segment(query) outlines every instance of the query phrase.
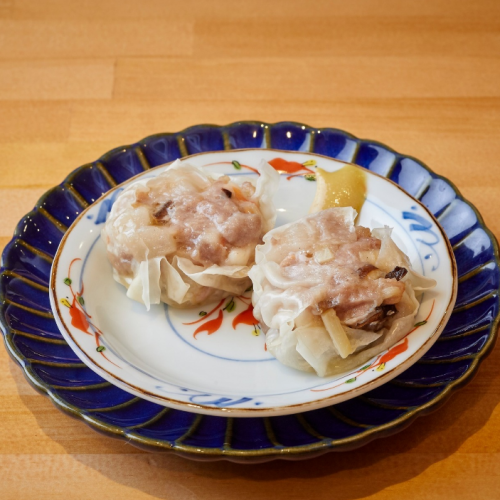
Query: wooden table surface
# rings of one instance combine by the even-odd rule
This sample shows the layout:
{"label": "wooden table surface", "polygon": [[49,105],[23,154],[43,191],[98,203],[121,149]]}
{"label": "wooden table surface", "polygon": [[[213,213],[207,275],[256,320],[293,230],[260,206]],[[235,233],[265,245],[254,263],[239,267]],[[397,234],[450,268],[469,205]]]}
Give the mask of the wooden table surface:
{"label": "wooden table surface", "polygon": [[[301,121],[318,127],[331,126],[386,143],[398,151],[418,157],[436,171],[452,180],[483,214],[486,224],[500,237],[498,205],[500,198],[500,2],[496,0],[317,0],[313,1],[267,0],[0,0],[0,243],[3,249],[19,219],[32,208],[39,196],[82,163],[91,162],[107,150],[157,132],[176,131],[196,123],[224,124],[243,119]],[[392,439],[380,439],[357,451],[330,454],[305,462],[277,461],[261,465],[240,465],[226,462],[200,463],[165,454],[147,454],[121,441],[106,438],[56,410],[47,398],[36,393],[25,380],[21,369],[0,348],[0,498],[5,499],[215,499],[230,498],[321,499],[500,499],[500,354],[497,348],[482,365],[476,378],[434,414],[420,419]]]}

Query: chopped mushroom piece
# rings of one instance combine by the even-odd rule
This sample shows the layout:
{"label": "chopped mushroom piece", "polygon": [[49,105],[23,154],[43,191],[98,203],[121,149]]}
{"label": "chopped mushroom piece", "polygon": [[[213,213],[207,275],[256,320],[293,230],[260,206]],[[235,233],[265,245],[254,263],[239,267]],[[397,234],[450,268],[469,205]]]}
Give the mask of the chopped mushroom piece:
{"label": "chopped mushroom piece", "polygon": [[399,282],[408,272],[407,268],[396,266],[393,270],[386,274],[385,277],[387,279],[395,279]]}
{"label": "chopped mushroom piece", "polygon": [[385,325],[387,321],[386,320],[398,312],[394,305],[382,305],[384,306],[377,307],[373,315],[366,319],[362,322],[356,325],[356,329],[364,329],[364,330],[376,332],[382,329]]}
{"label": "chopped mushroom piece", "polygon": [[153,217],[157,220],[160,220],[165,218],[165,217],[168,213],[168,209],[173,205],[173,201],[169,200],[160,207],[159,206],[158,210],[153,213]]}
{"label": "chopped mushroom piece", "polygon": [[373,271],[377,270],[378,268],[371,264],[365,264],[365,265],[357,269],[357,272],[360,278],[364,278],[370,274]]}

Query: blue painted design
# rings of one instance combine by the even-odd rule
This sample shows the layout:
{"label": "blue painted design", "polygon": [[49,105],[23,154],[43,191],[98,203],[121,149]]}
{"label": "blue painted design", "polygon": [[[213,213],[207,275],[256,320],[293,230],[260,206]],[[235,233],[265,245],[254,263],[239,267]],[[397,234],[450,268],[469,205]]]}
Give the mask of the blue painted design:
{"label": "blue painted design", "polygon": [[123,190],[123,188],[119,188],[114,191],[111,197],[106,199],[102,201],[96,218],[94,222],[97,226],[105,222],[108,214],[110,212],[113,205],[117,197]]}
{"label": "blue painted design", "polygon": [[[432,237],[432,240],[425,240],[419,237],[415,240],[427,246],[431,250],[437,261],[437,262],[433,264],[432,271],[435,271],[439,266],[440,262],[440,258],[438,253],[434,247],[440,240],[439,236],[432,230],[432,223],[420,215],[412,212],[403,211],[402,216],[404,220],[414,220],[416,224],[410,224],[410,231],[416,231]],[[432,254],[427,254],[425,257],[426,260],[430,258]]]}
{"label": "blue painted design", "polygon": [[[0,320],[7,349],[37,383],[58,405],[72,404],[77,416],[99,429],[127,438],[130,425],[145,425],[134,430],[134,444],[152,449],[158,446],[176,446],[174,441],[192,430],[185,442],[196,457],[198,448],[207,448],[202,452],[206,458],[212,450],[220,457],[227,425],[226,417],[203,417],[196,430],[191,426],[198,421],[195,414],[171,409],[152,423],[145,424],[164,407],[142,400],[111,411],[99,412],[98,409],[137,400],[133,396],[113,386],[81,390],[87,385],[104,381],[83,364],[67,345],[48,344],[46,338],[61,338],[55,322],[5,302],[7,296],[24,304],[47,304],[46,299],[14,280],[4,279],[0,283]],[[364,395],[376,403],[386,401],[395,406],[412,405],[411,411],[420,410],[424,401],[433,406],[441,400],[439,388],[423,388],[418,384],[441,384],[443,391],[460,379],[463,384],[494,341],[496,334],[495,322],[500,312],[499,297],[494,293],[477,305],[453,313],[442,335],[448,340],[435,344],[425,359],[448,361],[440,364],[415,364],[396,378],[406,385],[395,389],[395,384],[388,384]],[[440,178],[412,159],[399,155],[399,159],[390,177],[411,193],[424,193],[422,200],[439,218],[454,247],[459,276],[491,263],[476,279],[463,281],[458,286],[462,305],[470,304],[498,285],[498,261],[495,242],[470,207],[445,179]],[[224,456],[249,451],[244,460],[260,460],[259,452],[271,457],[286,456],[287,449],[299,453],[337,447],[336,441],[350,437],[359,446],[367,442],[363,429],[342,421],[325,408],[302,414],[303,419],[319,434],[332,441],[326,442],[303,431],[294,416],[269,419],[278,443],[270,441],[263,418],[233,419],[232,436],[224,451]],[[11,271],[44,286],[48,286],[51,264],[41,255],[20,244],[17,238],[52,256],[63,234],[58,229],[36,217],[36,212],[30,212],[19,224],[14,238],[3,251],[2,270]],[[100,159],[116,182],[122,182],[143,170],[134,150],[140,146],[152,167],[180,156],[176,134],[157,134],[129,147],[115,149]],[[333,129],[315,129],[314,152],[347,161],[355,157],[358,146],[362,150],[366,164],[373,164],[377,157],[370,141],[360,140],[345,132]],[[221,131],[226,132],[237,147],[258,147],[264,136],[258,132],[253,138],[254,122],[239,122],[222,128],[197,127],[191,144],[206,148],[221,147]],[[343,413],[355,420],[370,425],[375,432],[397,431],[402,411],[383,411],[354,399],[341,407]],[[69,226],[83,209],[64,183],[45,194],[39,204],[58,220]],[[72,185],[90,203],[111,188],[97,168],[87,165],[76,170],[64,182]],[[29,333],[32,337],[17,336],[16,329]],[[286,130],[286,124],[280,124],[280,130]],[[294,131],[298,124],[290,124]]]}
{"label": "blue painted design", "polygon": [[155,167],[167,163],[174,161],[182,156],[178,144],[177,137],[173,134],[158,134],[160,135],[150,137],[141,142],[142,151],[151,167]]}
{"label": "blue painted design", "polygon": [[[182,395],[188,396],[188,399],[191,403],[199,405],[219,407],[235,406],[252,401],[253,398],[239,396],[233,397],[224,396],[211,394],[211,393],[202,392],[191,389],[180,387],[177,388],[184,394]],[[154,389],[170,395],[180,394],[179,392],[175,392],[163,385],[157,384]]]}
{"label": "blue painted design", "polygon": [[224,146],[222,134],[220,127],[205,125],[198,125],[185,130],[182,135],[188,154],[194,154],[207,151],[223,150]]}
{"label": "blue painted design", "polygon": [[393,220],[409,237],[412,243],[419,258],[421,266],[421,273],[425,276],[425,271],[421,255],[415,243],[414,239],[410,236],[408,231],[402,223],[392,217],[392,215],[386,210],[383,207],[369,199],[365,199],[365,204],[371,204],[375,206]]}
{"label": "blue painted design", "polygon": [[[192,403],[196,404],[212,406],[219,407],[223,407],[234,406],[248,402],[252,400],[252,398],[244,397],[238,399],[234,399],[225,397],[220,397],[215,399],[211,399],[214,395],[207,394],[193,395],[189,399]],[[209,399],[203,399],[207,397]]]}
{"label": "blue painted design", "polygon": [[140,144],[136,144],[132,146],[120,147],[115,149],[104,155],[100,160],[114,180],[119,184],[144,171],[143,167],[135,150]]}

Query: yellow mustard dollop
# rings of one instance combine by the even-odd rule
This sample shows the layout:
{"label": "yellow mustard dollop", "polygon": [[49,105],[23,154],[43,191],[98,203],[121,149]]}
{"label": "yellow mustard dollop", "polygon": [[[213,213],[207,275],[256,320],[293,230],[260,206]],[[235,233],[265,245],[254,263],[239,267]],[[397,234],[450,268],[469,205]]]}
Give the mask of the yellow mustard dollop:
{"label": "yellow mustard dollop", "polygon": [[317,185],[317,191],[309,212],[313,213],[330,208],[337,207],[345,207],[352,206],[359,214],[366,197],[366,175],[361,168],[351,165],[347,165],[342,168],[334,172],[328,172],[320,168],[315,169]]}

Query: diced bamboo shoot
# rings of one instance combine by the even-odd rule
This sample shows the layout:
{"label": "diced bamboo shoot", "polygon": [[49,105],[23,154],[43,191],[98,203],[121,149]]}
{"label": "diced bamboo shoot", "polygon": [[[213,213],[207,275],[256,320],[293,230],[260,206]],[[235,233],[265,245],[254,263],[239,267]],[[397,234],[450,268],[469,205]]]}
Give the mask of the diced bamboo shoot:
{"label": "diced bamboo shoot", "polygon": [[359,258],[361,262],[368,264],[375,265],[377,261],[379,252],[378,250],[371,250],[367,251],[360,251],[359,254]]}
{"label": "diced bamboo shoot", "polygon": [[315,259],[317,263],[322,264],[328,262],[334,258],[334,255],[329,248],[326,247],[319,250],[315,251],[314,255],[314,259]]}
{"label": "diced bamboo shoot", "polygon": [[306,309],[295,319],[295,328],[306,327],[306,326],[311,327],[323,327],[323,323],[319,315],[313,315],[310,310]]}
{"label": "diced bamboo shoot", "polygon": [[400,287],[389,287],[382,289],[383,303],[386,304],[397,304],[401,299],[402,295],[404,291],[405,290]]}
{"label": "diced bamboo shoot", "polygon": [[348,356],[354,351],[346,334],[334,309],[329,309],[321,315],[324,325],[330,336],[335,347],[342,358],[346,358]]}

